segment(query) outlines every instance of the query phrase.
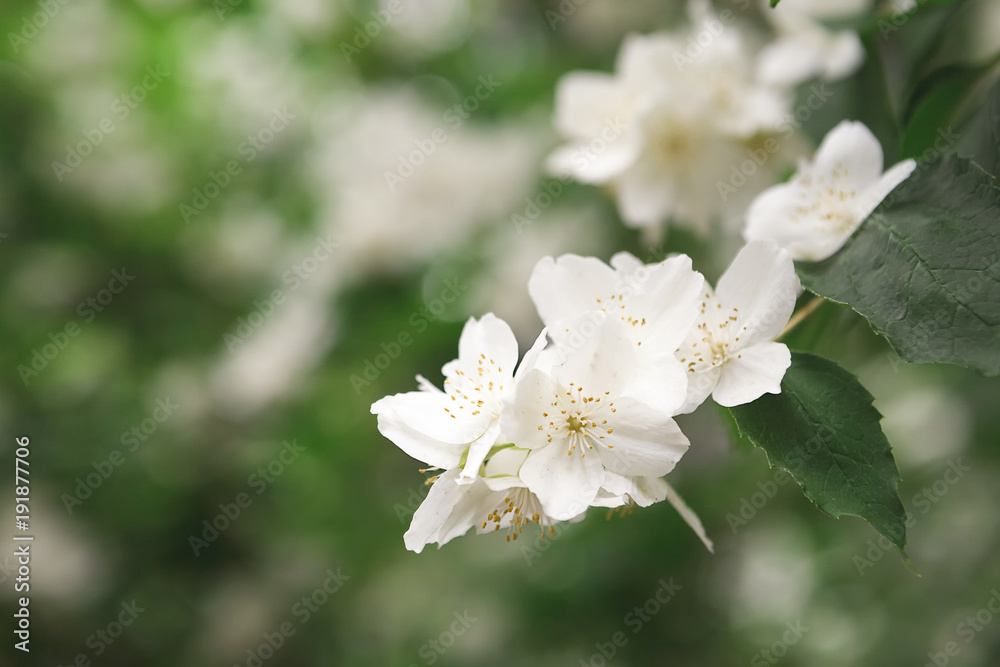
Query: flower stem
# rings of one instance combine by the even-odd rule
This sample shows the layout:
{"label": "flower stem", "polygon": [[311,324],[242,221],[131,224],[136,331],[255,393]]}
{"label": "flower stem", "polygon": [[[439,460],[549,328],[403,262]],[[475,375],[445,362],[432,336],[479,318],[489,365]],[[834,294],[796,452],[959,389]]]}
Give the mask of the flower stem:
{"label": "flower stem", "polygon": [[775,341],[780,341],[799,325],[807,317],[825,303],[825,299],[817,295],[808,303],[792,315],[788,322],[775,339]]}

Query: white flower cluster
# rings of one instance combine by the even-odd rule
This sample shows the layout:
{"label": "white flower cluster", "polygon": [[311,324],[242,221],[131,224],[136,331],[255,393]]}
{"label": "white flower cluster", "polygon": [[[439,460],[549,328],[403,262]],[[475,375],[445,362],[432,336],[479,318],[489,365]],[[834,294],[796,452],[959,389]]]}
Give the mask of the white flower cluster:
{"label": "white flower cluster", "polygon": [[[675,31],[627,37],[621,45],[614,73],[572,72],[560,79],[555,96],[555,126],[567,142],[550,156],[547,168],[555,174],[572,177],[583,183],[609,186],[614,193],[622,220],[629,226],[655,231],[663,222],[692,227],[705,236],[714,220],[736,225],[751,198],[776,181],[784,163],[797,154],[796,130],[802,123],[791,107],[795,85],[816,76],[830,81],[848,76],[860,66],[864,53],[857,35],[851,31],[830,32],[821,21],[849,17],[864,11],[870,0],[796,0],[765,11],[774,27],[776,37],[758,48],[759,38],[737,14],[749,6],[749,1],[716,13],[707,0],[690,0],[688,26]],[[741,184],[721,197],[718,186],[750,158],[754,161],[753,174],[737,174]]]}
{"label": "white flower cluster", "polygon": [[771,241],[755,241],[745,245],[713,290],[684,254],[647,266],[629,253],[618,253],[608,265],[595,258],[570,255],[540,260],[529,281],[529,292],[546,327],[518,364],[518,343],[506,323],[490,314],[467,322],[459,341],[459,358],[443,366],[444,391],[418,376],[419,391],[385,397],[371,406],[381,433],[409,455],[440,471],[405,535],[406,548],[419,552],[427,543],[443,544],[474,527],[479,532],[508,530],[508,540],[516,539],[528,523],[544,528],[561,521],[581,519],[589,507],[646,506],[668,498],[710,550],[711,545],[698,519],[664,480],[690,446],[672,417],[693,410],[710,395],[724,407],[751,402],[765,393],[780,393],[780,382],[791,361],[786,346],[773,342],[791,316],[799,286],[790,255]]}
{"label": "white flower cluster", "polygon": [[[878,205],[916,166],[910,159],[884,171],[881,144],[862,123],[844,121],[825,137],[812,162],[803,161],[791,181],[765,189],[745,209],[745,244],[713,289],[684,254],[648,266],[628,253],[616,254],[609,265],[595,258],[569,254],[537,262],[527,288],[545,328],[518,364],[518,343],[509,325],[491,314],[467,322],[460,339],[458,359],[443,366],[444,390],[418,376],[419,390],[383,398],[372,405],[381,433],[410,455],[439,472],[403,539],[408,549],[419,552],[429,543],[443,544],[469,531],[505,531],[512,541],[532,522],[543,530],[558,522],[581,520],[589,507],[618,508],[669,500],[710,550],[712,546],[698,518],[664,480],[691,445],[672,418],[694,410],[709,397],[726,408],[749,403],[766,393],[778,394],[792,355],[777,339],[790,319],[800,288],[792,260],[820,261],[837,252]],[[572,143],[551,156],[551,166],[587,182],[615,184],[623,217],[634,224],[653,225],[668,216],[706,217],[707,191],[732,161],[732,149],[778,128],[787,92],[763,82],[757,65],[745,57],[741,36],[701,0],[692,0],[693,36],[663,35],[626,39],[615,76],[578,73],[564,78],[557,93],[557,121]],[[849,67],[834,57],[850,39],[822,34],[816,23],[810,60],[796,76],[844,74]],[[780,49],[805,51],[807,45],[787,42]],[[809,6],[819,14],[826,6],[820,2]]]}

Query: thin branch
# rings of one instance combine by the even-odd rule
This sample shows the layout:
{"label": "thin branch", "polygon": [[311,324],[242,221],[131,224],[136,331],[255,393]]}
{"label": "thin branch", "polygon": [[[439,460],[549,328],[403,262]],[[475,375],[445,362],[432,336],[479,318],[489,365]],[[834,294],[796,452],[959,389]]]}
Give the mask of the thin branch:
{"label": "thin branch", "polygon": [[794,329],[806,318],[825,303],[825,298],[816,296],[807,304],[798,311],[794,313],[788,322],[775,339],[777,341],[779,341],[789,334]]}

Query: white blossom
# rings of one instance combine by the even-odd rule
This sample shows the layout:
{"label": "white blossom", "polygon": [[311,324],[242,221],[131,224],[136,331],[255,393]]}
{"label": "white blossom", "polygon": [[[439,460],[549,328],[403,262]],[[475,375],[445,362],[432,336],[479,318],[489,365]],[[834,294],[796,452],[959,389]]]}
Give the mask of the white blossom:
{"label": "white blossom", "polygon": [[547,514],[559,520],[570,519],[595,501],[605,481],[605,470],[625,476],[659,477],[669,473],[690,445],[667,410],[656,407],[664,397],[648,394],[653,384],[642,380],[637,354],[619,321],[606,317],[596,333],[584,339],[581,346],[549,372],[538,369],[527,371],[508,400],[501,417],[503,432],[518,446],[532,450],[518,473],[528,488],[538,496]]}
{"label": "white blossom", "polygon": [[[538,499],[516,475],[528,452],[519,448],[508,447],[496,452],[485,465],[484,475],[476,477],[472,483],[460,483],[458,469],[448,470],[433,480],[433,484],[426,498],[414,514],[410,527],[404,535],[406,549],[419,553],[426,544],[436,543],[440,546],[466,533],[474,526],[478,534],[506,530],[508,541],[515,540],[532,522],[543,530],[558,522],[547,515]],[[581,520],[586,509],[584,505],[572,519]]]}
{"label": "white blossom", "polygon": [[631,342],[640,364],[633,381],[644,375],[656,380],[650,394],[656,397],[656,406],[672,414],[684,401],[687,380],[684,369],[673,355],[695,321],[703,277],[693,270],[690,258],[685,255],[676,256],[655,264],[645,265],[631,254],[623,252],[613,256],[610,266],[595,258],[568,254],[555,259],[547,256],[538,262],[529,281],[528,290],[559,352],[581,347],[583,338],[595,335],[604,316],[621,323],[624,336]]}
{"label": "white blossom", "polygon": [[571,72],[560,81],[556,94],[555,125],[569,143],[549,156],[549,170],[592,184],[612,185],[624,223],[634,227],[653,228],[668,219],[706,231],[712,217],[733,215],[733,203],[719,198],[715,184],[746,158],[746,144],[763,133],[776,131],[787,117],[789,101],[784,90],[761,84],[755,77],[755,59],[737,25],[726,25],[701,2],[691,2],[692,23],[686,30],[645,36],[631,35],[623,41],[614,74]]}
{"label": "white blossom", "polygon": [[372,405],[371,411],[378,416],[378,426],[381,433],[409,455],[432,466],[448,470],[461,466],[463,470],[456,478],[462,484],[475,480],[487,455],[500,438],[500,419],[504,397],[514,389],[515,381],[529,368],[546,343],[544,332],[526,356],[516,377],[514,370],[518,360],[518,342],[507,324],[490,313],[477,321],[473,317],[466,323],[459,341],[459,357],[441,368],[445,378],[443,391],[419,377],[420,390],[385,397]]}
{"label": "white blossom", "polygon": [[869,10],[871,0],[798,0],[782,2],[775,8],[767,7],[764,0],[765,10],[777,33],[777,37],[762,50],[759,58],[758,73],[761,80],[775,85],[792,86],[817,76],[829,81],[840,80],[854,73],[864,61],[864,49],[857,33],[851,30],[834,30],[827,28],[824,22],[842,21]]}
{"label": "white blossom", "polygon": [[883,173],[883,151],[878,141],[865,125],[859,122],[843,121],[824,138],[812,163],[803,161],[791,181],[770,188],[759,195],[747,212],[747,223],[744,233],[746,240],[771,239],[786,249],[794,260],[820,261],[835,254],[885,197],[911,174],[916,165],[913,160],[904,160]]}
{"label": "white blossom", "polygon": [[780,383],[791,362],[790,352],[784,344],[773,342],[791,316],[799,287],[792,260],[787,253],[772,242],[754,241],[744,247],[721,278],[715,292],[705,280],[699,318],[676,354],[689,374],[687,403],[681,412],[691,412],[711,394],[719,405],[731,407],[753,401],[765,393],[780,394]]}

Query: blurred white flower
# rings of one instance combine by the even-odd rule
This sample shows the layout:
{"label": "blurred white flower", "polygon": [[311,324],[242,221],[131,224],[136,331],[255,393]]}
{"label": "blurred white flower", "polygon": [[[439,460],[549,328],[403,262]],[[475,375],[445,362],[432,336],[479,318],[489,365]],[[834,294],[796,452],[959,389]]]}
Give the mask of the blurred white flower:
{"label": "blurred white flower", "polygon": [[803,160],[798,171],[790,182],[774,186],[759,195],[747,212],[744,236],[747,240],[771,239],[786,249],[794,260],[819,261],[830,257],[842,247],[860,225],[889,193],[910,176],[916,165],[912,159],[902,161],[883,173],[883,152],[879,142],[865,125],[859,122],[842,121],[824,138],[812,163]]}
{"label": "blurred white flower", "polygon": [[[302,376],[321,360],[336,338],[339,323],[330,317],[323,303],[304,290],[300,292],[276,290],[265,298],[254,302],[254,308],[226,333],[224,338],[229,353],[219,359],[210,371],[210,384],[213,395],[221,408],[233,417],[244,419],[254,414],[272,402],[303,388]],[[281,292],[280,302],[273,299],[274,292]]]}
{"label": "blurred white flower", "polygon": [[[390,41],[393,46],[402,46],[407,55],[432,55],[455,48],[469,37],[473,30],[474,4],[468,0],[425,0],[419,3],[412,3],[405,0],[380,0],[380,5],[385,16],[389,16],[388,25],[395,35],[395,39]],[[392,7],[399,8],[393,13]]]}
{"label": "blurred white flower", "polygon": [[728,25],[710,11],[706,2],[690,2],[691,26],[684,31],[629,37],[623,42],[614,75],[585,72],[570,73],[560,81],[556,94],[555,126],[570,142],[551,155],[548,165],[553,173],[571,175],[584,183],[613,185],[621,217],[630,226],[652,228],[669,218],[705,232],[713,215],[732,215],[731,205],[718,195],[715,183],[746,158],[746,143],[759,134],[776,131],[786,117],[790,100],[784,90],[760,84],[755,78],[754,54],[747,48],[745,38],[729,16]]}
{"label": "blurred white flower", "polygon": [[798,0],[782,2],[772,10],[766,0],[762,0],[765,14],[769,17],[777,33],[777,37],[763,49],[760,55],[758,72],[761,80],[775,85],[792,86],[817,76],[829,81],[842,79],[854,73],[863,63],[865,55],[863,46],[856,32],[849,30],[831,30],[824,25],[824,21],[840,21],[856,17],[870,9],[871,0]]}
{"label": "blurred white flower", "polygon": [[699,319],[676,354],[689,373],[687,403],[681,412],[691,412],[711,394],[719,405],[731,407],[753,401],[765,393],[780,394],[780,383],[791,362],[790,352],[784,344],[772,342],[792,315],[799,286],[792,260],[787,253],[772,242],[751,242],[741,250],[721,278],[715,293],[705,280]]}
{"label": "blurred white flower", "polygon": [[504,398],[515,390],[515,383],[533,366],[546,341],[544,332],[526,354],[516,375],[515,370],[518,360],[518,343],[508,325],[490,313],[479,320],[470,317],[463,330],[459,343],[459,357],[442,368],[445,390],[441,391],[420,377],[421,390],[386,397],[373,404],[370,411],[378,416],[378,426],[381,433],[409,455],[430,465],[444,469],[464,468],[455,481],[462,484],[474,481],[480,473],[480,468],[495,444],[501,443],[501,416]]}
{"label": "blurred white flower", "polygon": [[505,436],[518,446],[532,450],[520,470],[520,477],[539,498],[547,514],[558,520],[572,519],[596,500],[605,480],[605,470],[625,476],[658,477],[669,473],[690,445],[666,409],[651,407],[671,399],[655,393],[657,384],[646,381],[633,346],[619,321],[607,318],[595,334],[584,339],[582,345],[549,373],[539,369],[529,371],[521,380],[505,406],[501,421]]}
{"label": "blurred white flower", "polygon": [[[478,230],[507,216],[535,184],[540,153],[537,130],[530,123],[518,122],[479,127],[450,108],[434,111],[410,89],[394,91],[376,91],[317,114],[316,149],[309,161],[308,176],[319,207],[319,233],[331,233],[343,243],[343,271],[358,278],[375,272],[409,271],[446,252],[461,248]],[[387,173],[402,178],[391,183],[387,183]]]}

